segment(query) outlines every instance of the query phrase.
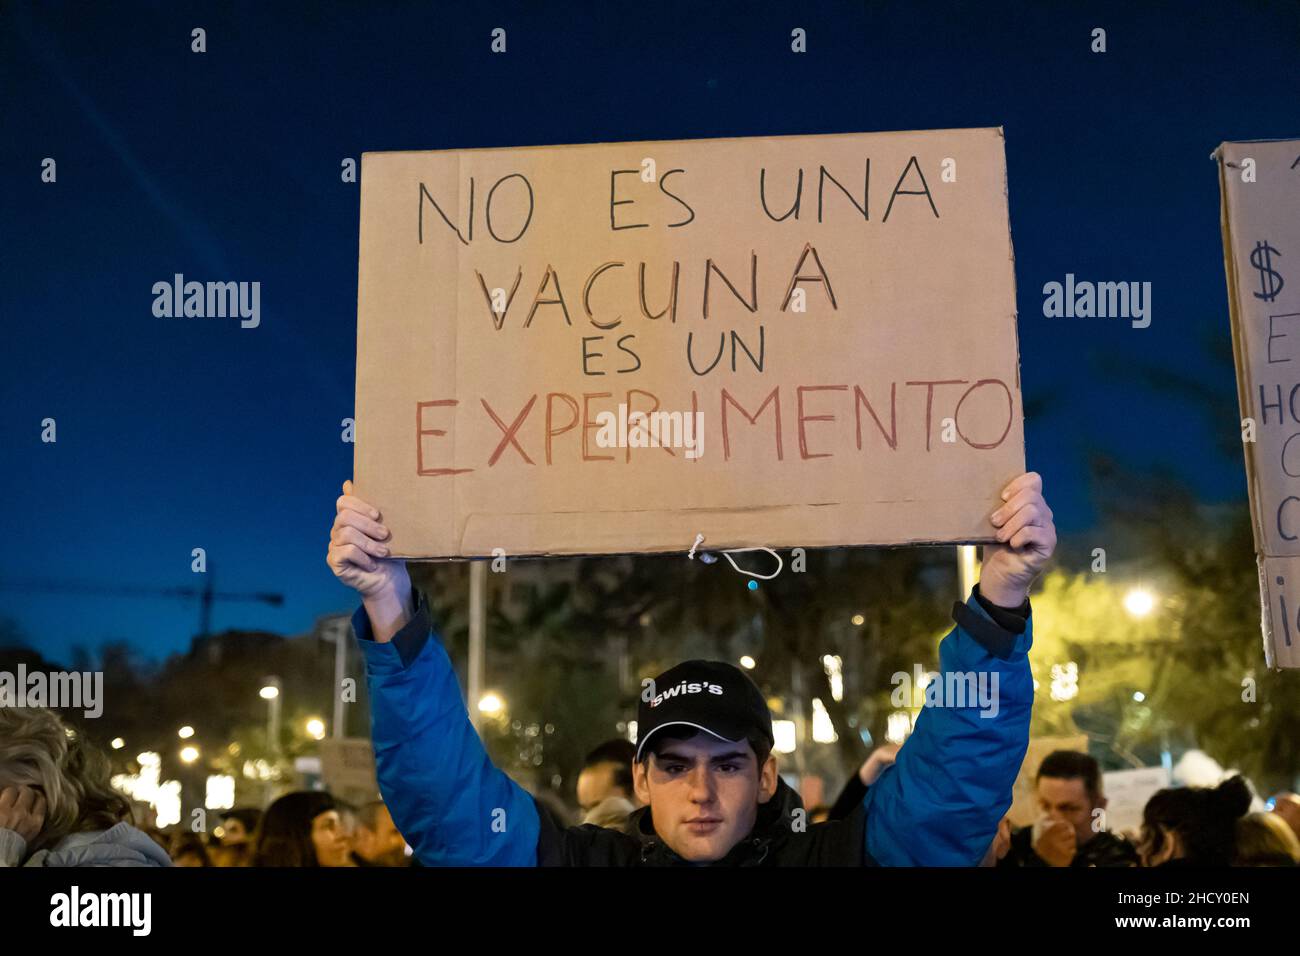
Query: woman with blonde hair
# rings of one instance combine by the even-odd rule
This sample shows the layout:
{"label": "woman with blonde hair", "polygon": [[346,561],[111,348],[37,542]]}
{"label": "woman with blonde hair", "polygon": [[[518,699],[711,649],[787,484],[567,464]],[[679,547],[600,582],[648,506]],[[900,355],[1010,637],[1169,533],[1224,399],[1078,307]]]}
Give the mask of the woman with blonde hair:
{"label": "woman with blonde hair", "polygon": [[166,852],[148,836],[130,824],[130,801],[110,787],[108,759],[51,711],[43,708],[0,707],[0,866],[170,866]]}
{"label": "woman with blonde hair", "polygon": [[1236,826],[1236,854],[1234,866],[1300,866],[1300,842],[1280,815],[1265,811],[1250,813],[1238,820]]}

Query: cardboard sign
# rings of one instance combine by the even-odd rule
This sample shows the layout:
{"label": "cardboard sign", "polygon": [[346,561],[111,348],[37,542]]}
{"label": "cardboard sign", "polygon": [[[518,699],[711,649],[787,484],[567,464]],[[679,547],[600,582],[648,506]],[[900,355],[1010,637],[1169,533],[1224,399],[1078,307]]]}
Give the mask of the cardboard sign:
{"label": "cardboard sign", "polygon": [[425,557],[687,551],[702,533],[705,549],[988,541],[1001,487],[1024,471],[1014,280],[1002,131],[995,129],[723,139],[364,154],[361,182],[355,478],[357,493],[382,511],[395,557]]}
{"label": "cardboard sign", "polygon": [[363,738],[327,738],[319,741],[321,776],[326,789],[334,795],[356,806],[380,798],[376,776],[374,756],[371,740]]}
{"label": "cardboard sign", "polygon": [[1266,661],[1269,667],[1300,668],[1300,140],[1225,142],[1217,150],[1221,190],[1221,218],[1246,467],[1261,590],[1262,622]]}
{"label": "cardboard sign", "polygon": [[1106,828],[1112,832],[1136,838],[1141,829],[1144,807],[1155,793],[1171,785],[1169,771],[1162,767],[1143,767],[1103,773],[1103,792],[1107,798],[1106,815]]}

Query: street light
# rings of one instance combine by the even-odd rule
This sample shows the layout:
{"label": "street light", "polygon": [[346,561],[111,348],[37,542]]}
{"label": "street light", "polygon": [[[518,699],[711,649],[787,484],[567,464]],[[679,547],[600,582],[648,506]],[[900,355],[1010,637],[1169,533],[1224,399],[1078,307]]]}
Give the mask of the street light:
{"label": "street light", "polygon": [[744,655],[738,661],[743,668],[751,670],[756,667],[756,661],[751,655]]}
{"label": "street light", "polygon": [[305,727],[307,734],[315,740],[320,740],[324,738],[326,730],[325,722],[316,716],[307,720]]}
{"label": "street light", "polygon": [[188,739],[194,736],[195,732],[194,728],[188,724],[178,729],[178,737],[182,739]]}
{"label": "street light", "polygon": [[1143,618],[1154,610],[1156,601],[1155,596],[1150,590],[1142,587],[1134,587],[1127,592],[1123,601],[1126,611],[1134,618]]}
{"label": "street light", "polygon": [[183,748],[180,753],[180,757],[183,762],[187,764],[193,764],[198,758],[200,753],[197,747],[191,745]]}
{"label": "street light", "polygon": [[116,737],[111,741],[111,745],[112,749],[117,750],[122,749],[125,744],[124,740],[120,737]]}
{"label": "street light", "polygon": [[502,698],[497,694],[493,692],[488,692],[481,697],[478,704],[478,710],[483,714],[487,716],[497,716],[504,710],[505,704]]}
{"label": "street light", "polygon": [[268,702],[268,737],[271,754],[278,754],[280,750],[280,700],[282,687],[279,677],[271,676],[264,679],[263,685],[259,692],[260,696]]}

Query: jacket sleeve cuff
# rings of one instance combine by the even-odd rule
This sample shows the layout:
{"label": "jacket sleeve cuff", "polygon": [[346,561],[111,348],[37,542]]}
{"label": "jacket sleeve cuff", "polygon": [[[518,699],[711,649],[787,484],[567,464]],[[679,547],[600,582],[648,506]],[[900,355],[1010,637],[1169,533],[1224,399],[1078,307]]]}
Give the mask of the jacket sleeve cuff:
{"label": "jacket sleeve cuff", "polygon": [[431,614],[427,597],[423,592],[415,591],[416,607],[415,613],[390,641],[382,643],[375,640],[368,616],[363,605],[352,615],[352,625],[368,668],[373,673],[388,673],[405,669],[417,658],[432,634]]}
{"label": "jacket sleeve cuff", "polygon": [[995,605],[981,594],[977,583],[968,602],[954,602],[952,614],[955,623],[971,636],[991,655],[1003,660],[1008,659],[1014,651],[1019,637],[1025,633],[1031,614],[1029,598],[1018,608],[1010,609]]}

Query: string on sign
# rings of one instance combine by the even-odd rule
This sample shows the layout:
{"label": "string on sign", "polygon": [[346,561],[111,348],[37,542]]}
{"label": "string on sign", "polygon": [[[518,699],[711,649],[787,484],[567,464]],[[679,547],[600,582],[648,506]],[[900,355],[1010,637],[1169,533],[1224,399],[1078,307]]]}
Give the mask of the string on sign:
{"label": "string on sign", "polygon": [[[783,569],[783,560],[777,551],[767,547],[760,546],[726,550],[720,552],[738,573],[761,580],[771,580],[778,576]],[[741,568],[731,555],[755,551],[763,551],[773,556],[777,562],[777,567],[775,571],[769,574],[763,574]],[[688,559],[694,559],[698,548],[706,539],[702,533],[698,533],[688,553]],[[715,555],[707,552],[699,552],[699,556],[702,563],[709,564],[715,563],[717,559]]]}

